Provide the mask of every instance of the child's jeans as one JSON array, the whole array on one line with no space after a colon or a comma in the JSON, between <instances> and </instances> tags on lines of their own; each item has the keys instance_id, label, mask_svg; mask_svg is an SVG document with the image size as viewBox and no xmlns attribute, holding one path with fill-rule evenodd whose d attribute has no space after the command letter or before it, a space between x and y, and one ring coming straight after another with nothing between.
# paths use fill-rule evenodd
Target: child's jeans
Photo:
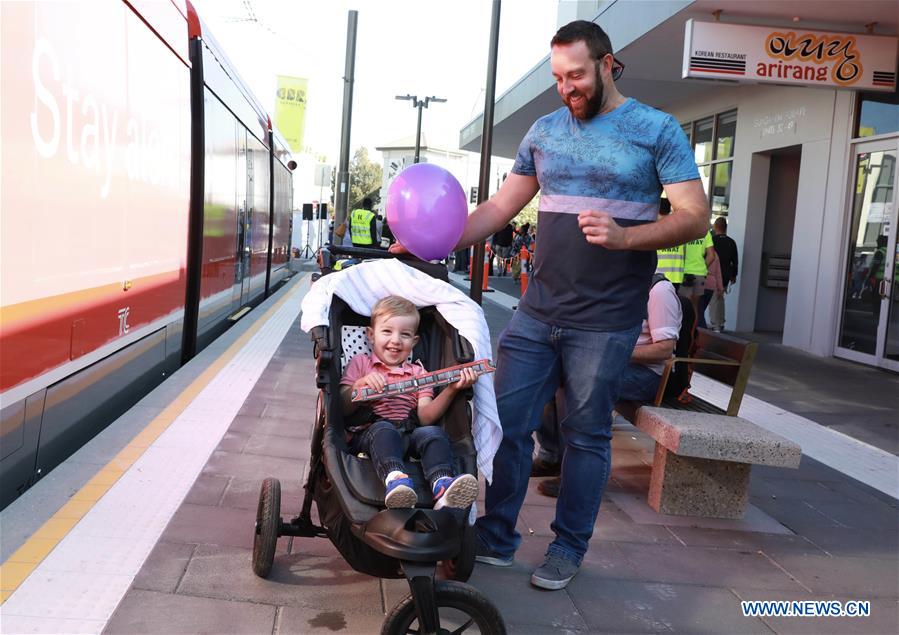
<instances>
[{"instance_id":1,"label":"child's jeans","mask_svg":"<svg viewBox=\"0 0 899 635\"><path fill-rule=\"evenodd\" d=\"M349 443L349 448L352 453L364 452L371 458L377 474L383 482L391 471L405 472L404 459L407 443L412 454L420 457L425 476L432 485L438 478L454 475L451 445L445 431L439 426L422 426L414 428L409 434L388 420L378 420L362 432L354 434Z\"/></svg>"}]
</instances>

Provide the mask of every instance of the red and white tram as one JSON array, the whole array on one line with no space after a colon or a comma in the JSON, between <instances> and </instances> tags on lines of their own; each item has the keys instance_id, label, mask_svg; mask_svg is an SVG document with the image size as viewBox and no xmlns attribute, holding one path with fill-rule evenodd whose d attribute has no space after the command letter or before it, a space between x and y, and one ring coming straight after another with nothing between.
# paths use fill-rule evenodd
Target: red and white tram
<instances>
[{"instance_id":1,"label":"red and white tram","mask_svg":"<svg viewBox=\"0 0 899 635\"><path fill-rule=\"evenodd\" d=\"M0 3L2 179L0 189L0 509L64 460L226 329L240 311L261 301L288 276L292 184L287 146L189 3L182 0L83 0L71 2Z\"/></svg>"}]
</instances>

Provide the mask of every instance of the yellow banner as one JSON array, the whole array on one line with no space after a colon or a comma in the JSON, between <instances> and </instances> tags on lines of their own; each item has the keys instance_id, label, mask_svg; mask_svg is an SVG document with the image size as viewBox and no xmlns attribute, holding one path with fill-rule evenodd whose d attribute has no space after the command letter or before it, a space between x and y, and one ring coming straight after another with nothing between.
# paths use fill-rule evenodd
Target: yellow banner
<instances>
[{"instance_id":1,"label":"yellow banner","mask_svg":"<svg viewBox=\"0 0 899 635\"><path fill-rule=\"evenodd\" d=\"M287 141L292 151L297 153L302 152L308 79L279 75L275 104L275 125Z\"/></svg>"}]
</instances>

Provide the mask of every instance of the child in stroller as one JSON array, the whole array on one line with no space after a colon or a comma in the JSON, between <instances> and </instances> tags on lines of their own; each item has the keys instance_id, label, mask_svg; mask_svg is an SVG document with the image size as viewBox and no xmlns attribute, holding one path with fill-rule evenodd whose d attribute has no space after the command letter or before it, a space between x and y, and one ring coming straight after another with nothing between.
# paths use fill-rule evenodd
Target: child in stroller
<instances>
[{"instance_id":1,"label":"child in stroller","mask_svg":"<svg viewBox=\"0 0 899 635\"><path fill-rule=\"evenodd\" d=\"M478 480L470 474L455 475L450 441L443 429L435 425L457 394L475 383L478 375L470 368L463 368L458 383L449 385L434 399L432 386L423 386L417 392L393 395L371 402L371 415L365 423L348 427L350 452L368 454L379 477L385 484L385 503L388 508L414 507L418 498L411 478L404 471L403 459L406 445L419 457L433 493L435 511L444 507L464 509L473 504L478 492ZM341 398L345 415L350 416L357 410L358 403L352 399L363 387L382 392L389 381L417 377L425 373L423 366L407 361L418 339L417 332L420 316L414 304L400 296L388 296L379 300L372 309L371 325L365 329L372 348L372 355L362 353L355 356L345 370L341 383Z\"/></svg>"}]
</instances>

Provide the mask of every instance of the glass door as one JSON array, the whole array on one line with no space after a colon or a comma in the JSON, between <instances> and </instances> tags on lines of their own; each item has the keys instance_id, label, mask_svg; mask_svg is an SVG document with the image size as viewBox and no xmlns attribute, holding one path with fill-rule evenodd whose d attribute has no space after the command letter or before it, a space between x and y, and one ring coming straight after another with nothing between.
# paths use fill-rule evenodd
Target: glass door
<instances>
[{"instance_id":1,"label":"glass door","mask_svg":"<svg viewBox=\"0 0 899 635\"><path fill-rule=\"evenodd\" d=\"M852 211L841 319L836 352L838 356L899 370L899 287L897 273L896 243L897 211L894 193L897 176L897 141L893 139L855 145L852 197Z\"/></svg>"}]
</instances>

